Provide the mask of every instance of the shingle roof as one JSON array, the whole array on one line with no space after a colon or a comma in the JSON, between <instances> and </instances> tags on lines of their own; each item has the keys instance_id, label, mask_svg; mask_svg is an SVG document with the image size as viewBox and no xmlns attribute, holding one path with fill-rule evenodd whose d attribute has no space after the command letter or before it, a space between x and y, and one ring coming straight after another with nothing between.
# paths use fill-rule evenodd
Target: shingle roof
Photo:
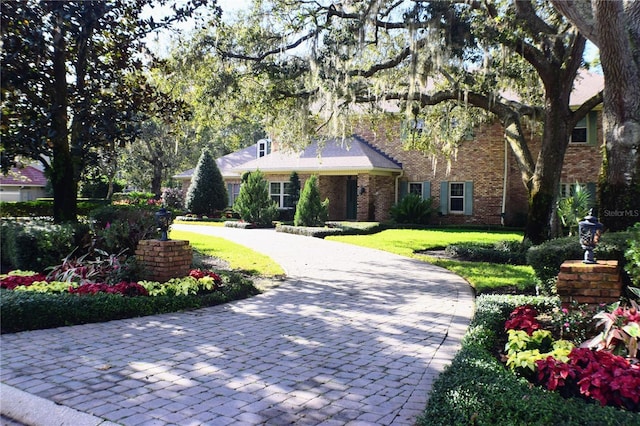
<instances>
[{"instance_id":1,"label":"shingle roof","mask_svg":"<svg viewBox=\"0 0 640 426\"><path fill-rule=\"evenodd\" d=\"M236 170L245 171L259 170L272 173L277 172L306 171L310 172L345 171L401 171L402 165L391 157L376 149L359 136L354 136L344 140L340 139L330 139L321 144L313 143L301 151L295 152L280 150L260 158L254 159L237 167Z\"/></svg>"},{"instance_id":2,"label":"shingle roof","mask_svg":"<svg viewBox=\"0 0 640 426\"><path fill-rule=\"evenodd\" d=\"M47 179L45 176L44 172L32 166L26 166L21 168L12 168L7 175L0 174L0 185L7 186L39 186L43 187L47 185Z\"/></svg>"},{"instance_id":3,"label":"shingle roof","mask_svg":"<svg viewBox=\"0 0 640 426\"><path fill-rule=\"evenodd\" d=\"M216 163L223 177L239 177L240 175L238 171L234 170L235 167L254 159L257 157L257 144L255 144L245 148L216 159ZM172 177L176 179L190 179L196 168L192 168Z\"/></svg>"}]
</instances>

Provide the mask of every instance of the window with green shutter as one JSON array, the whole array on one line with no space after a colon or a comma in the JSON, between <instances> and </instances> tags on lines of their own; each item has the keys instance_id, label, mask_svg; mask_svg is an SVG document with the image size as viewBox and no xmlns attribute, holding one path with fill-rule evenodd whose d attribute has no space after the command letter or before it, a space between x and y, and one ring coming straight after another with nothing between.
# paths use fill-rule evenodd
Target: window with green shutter
<instances>
[{"instance_id":1,"label":"window with green shutter","mask_svg":"<svg viewBox=\"0 0 640 426\"><path fill-rule=\"evenodd\" d=\"M463 182L446 182L441 182L440 189L440 214L456 214L473 215L473 182L469 181Z\"/></svg>"}]
</instances>

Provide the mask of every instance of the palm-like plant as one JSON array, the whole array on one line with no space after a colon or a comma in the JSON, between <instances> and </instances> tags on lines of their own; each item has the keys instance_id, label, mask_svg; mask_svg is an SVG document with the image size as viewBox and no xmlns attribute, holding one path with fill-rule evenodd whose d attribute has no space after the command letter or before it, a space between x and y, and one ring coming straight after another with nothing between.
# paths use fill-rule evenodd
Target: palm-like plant
<instances>
[{"instance_id":1,"label":"palm-like plant","mask_svg":"<svg viewBox=\"0 0 640 426\"><path fill-rule=\"evenodd\" d=\"M564 227L569 229L569 236L575 235L580 221L586 216L588 215L591 202L591 195L585 186L576 183L573 194L559 201L557 211L560 219Z\"/></svg>"}]
</instances>

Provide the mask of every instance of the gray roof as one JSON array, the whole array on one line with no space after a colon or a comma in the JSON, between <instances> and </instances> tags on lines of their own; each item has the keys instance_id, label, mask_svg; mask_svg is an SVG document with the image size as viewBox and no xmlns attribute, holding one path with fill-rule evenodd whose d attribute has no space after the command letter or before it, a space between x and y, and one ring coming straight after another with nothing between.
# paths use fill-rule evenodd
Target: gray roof
<instances>
[{"instance_id":1,"label":"gray roof","mask_svg":"<svg viewBox=\"0 0 640 426\"><path fill-rule=\"evenodd\" d=\"M235 177L239 177L241 172L235 171L235 167L252 160L256 158L257 154L257 144L255 144L216 159L216 163L221 173L224 178ZM185 180L191 178L196 168L192 168L174 176L172 178Z\"/></svg>"},{"instance_id":2,"label":"gray roof","mask_svg":"<svg viewBox=\"0 0 640 426\"><path fill-rule=\"evenodd\" d=\"M280 150L260 158L256 158L235 168L241 172L246 171L260 170L267 173L288 172L294 171L301 172L339 172L378 171L398 171L402 170L402 165L391 157L376 149L358 136L343 139L330 139L321 143L315 142L301 151L296 152Z\"/></svg>"}]
</instances>

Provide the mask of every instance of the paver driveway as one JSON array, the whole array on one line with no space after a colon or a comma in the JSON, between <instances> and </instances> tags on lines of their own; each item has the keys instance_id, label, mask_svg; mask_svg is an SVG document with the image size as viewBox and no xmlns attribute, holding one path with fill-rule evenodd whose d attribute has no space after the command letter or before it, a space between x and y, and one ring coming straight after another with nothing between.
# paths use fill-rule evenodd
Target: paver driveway
<instances>
[{"instance_id":1,"label":"paver driveway","mask_svg":"<svg viewBox=\"0 0 640 426\"><path fill-rule=\"evenodd\" d=\"M174 228L224 237L269 255L286 269L288 278L282 285L250 299L195 311L13 334L1 336L1 381L6 385L95 416L97 423L104 419L122 425L250 425L257 424L280 425L411 425L424 408L433 379L450 362L473 313L473 297L467 282L444 269L384 252L329 241L266 230L247 230L174 224ZM26 403L23 411L32 410Z\"/></svg>"}]
</instances>

